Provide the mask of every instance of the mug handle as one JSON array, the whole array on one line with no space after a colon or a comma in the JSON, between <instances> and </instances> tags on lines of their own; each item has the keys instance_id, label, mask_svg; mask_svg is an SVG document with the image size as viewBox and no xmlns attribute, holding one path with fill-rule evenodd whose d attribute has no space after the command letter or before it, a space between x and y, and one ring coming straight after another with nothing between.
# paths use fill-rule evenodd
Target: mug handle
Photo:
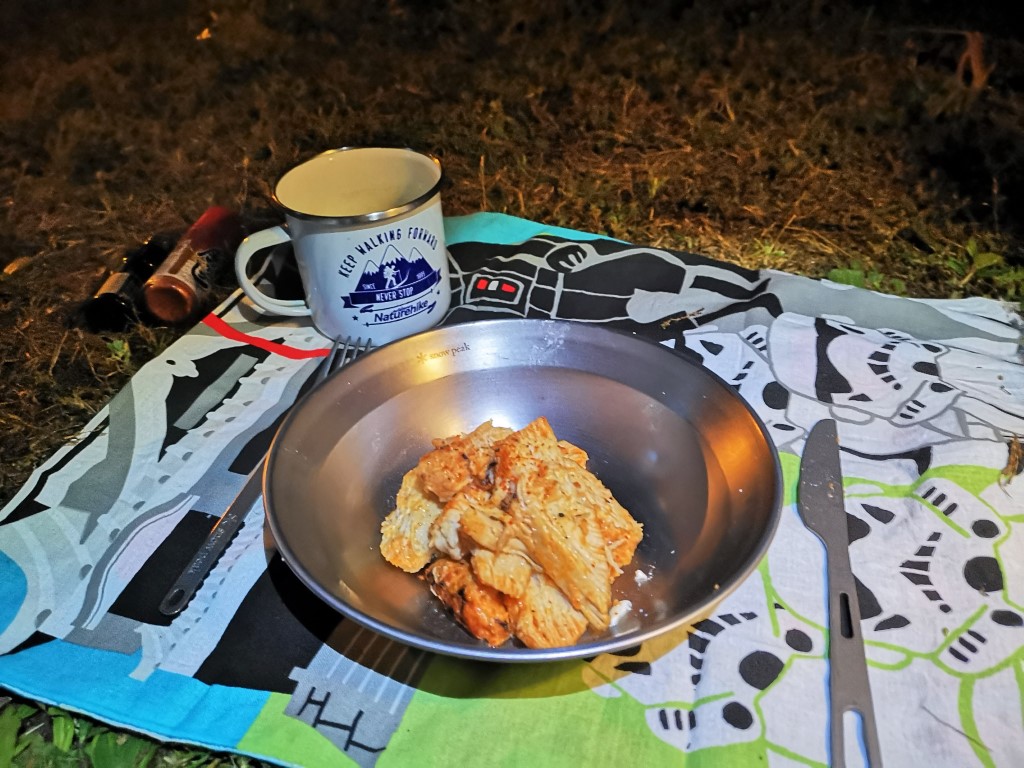
<instances>
[{"instance_id":1,"label":"mug handle","mask_svg":"<svg viewBox=\"0 0 1024 768\"><path fill-rule=\"evenodd\" d=\"M289 316L311 316L311 309L303 299L282 300L271 297L259 290L246 273L248 263L257 252L290 241L289 233L281 225L255 232L244 239L235 254L235 271L239 285L247 297L260 307L274 314Z\"/></svg>"}]
</instances>

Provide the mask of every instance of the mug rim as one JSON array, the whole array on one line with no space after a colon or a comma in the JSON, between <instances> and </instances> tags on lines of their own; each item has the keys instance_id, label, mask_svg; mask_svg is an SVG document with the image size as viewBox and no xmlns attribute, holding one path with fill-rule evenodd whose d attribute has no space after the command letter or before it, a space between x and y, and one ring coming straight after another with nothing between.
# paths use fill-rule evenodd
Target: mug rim
<instances>
[{"instance_id":1,"label":"mug rim","mask_svg":"<svg viewBox=\"0 0 1024 768\"><path fill-rule=\"evenodd\" d=\"M445 179L444 170L439 158L433 154L408 147L400 146L350 145L323 151L291 166L279 176L272 193L272 202L288 216L307 221L315 221L337 226L349 226L382 221L397 217L415 210L439 193ZM396 150L411 153L428 159L436 166L438 173L437 181L424 193L408 201L387 209L362 214L343 216L326 216L302 212L290 207L281 201L277 191L282 180L294 170L321 157L354 150Z\"/></svg>"}]
</instances>

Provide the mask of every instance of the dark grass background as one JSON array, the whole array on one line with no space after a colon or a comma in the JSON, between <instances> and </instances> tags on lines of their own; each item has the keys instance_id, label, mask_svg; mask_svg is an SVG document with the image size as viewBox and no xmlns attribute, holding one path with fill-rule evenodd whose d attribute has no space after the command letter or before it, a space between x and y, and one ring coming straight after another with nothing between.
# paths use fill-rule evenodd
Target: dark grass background
<instances>
[{"instance_id":1,"label":"dark grass background","mask_svg":"<svg viewBox=\"0 0 1024 768\"><path fill-rule=\"evenodd\" d=\"M324 149L357 144L409 145L439 155L449 176L443 203L448 214L497 211L656 246L691 250L752 267L770 267L920 297L990 296L1018 303L1024 294L1024 46L1013 4L909 0L887 3L733 0L648 3L518 0L220 2L7 0L0 7L0 501L8 501L33 468L76 433L144 363L187 329L144 327L99 336L76 325L74 312L126 250L159 230L184 228L213 202L235 207L253 230L279 221L270 203L271 184L287 167ZM36 717L38 739L18 757L24 764L82 764L91 739L116 737L76 719L71 751L53 748L54 715L28 707L15 732L24 744L27 720ZM199 753L162 751L159 760L206 763L214 759ZM0 764L4 745L3 718L15 705L0 710Z\"/></svg>"}]
</instances>

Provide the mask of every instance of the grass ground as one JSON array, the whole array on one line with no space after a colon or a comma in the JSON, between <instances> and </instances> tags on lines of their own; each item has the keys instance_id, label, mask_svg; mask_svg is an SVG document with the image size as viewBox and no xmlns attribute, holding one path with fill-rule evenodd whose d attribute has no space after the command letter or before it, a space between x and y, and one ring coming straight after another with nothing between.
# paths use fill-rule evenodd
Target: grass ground
<instances>
[{"instance_id":1,"label":"grass ground","mask_svg":"<svg viewBox=\"0 0 1024 768\"><path fill-rule=\"evenodd\" d=\"M75 324L75 311L127 248L157 231L184 227L213 202L236 207L254 229L277 221L270 199L271 183L284 169L318 151L349 144L405 144L439 154L447 168L446 213L498 211L656 246L692 250L750 267L774 268L919 297L989 296L1020 303L1024 289L1024 46L998 11L940 0L890 3L722 1L628 3L524 0L392 0L374 3L329 0L111 3L20 0L0 8L0 207L0 375L0 504L8 500L36 466L79 429L146 362L184 331L141 326L112 336L92 334ZM160 746L65 713L14 700L0 707L0 764L49 765L242 765L250 761Z\"/></svg>"}]
</instances>

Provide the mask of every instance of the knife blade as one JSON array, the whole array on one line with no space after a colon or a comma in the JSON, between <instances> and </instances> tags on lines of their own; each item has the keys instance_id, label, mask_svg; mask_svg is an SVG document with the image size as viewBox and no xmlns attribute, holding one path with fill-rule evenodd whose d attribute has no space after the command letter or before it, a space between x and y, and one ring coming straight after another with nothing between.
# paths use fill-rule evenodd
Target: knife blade
<instances>
[{"instance_id":1,"label":"knife blade","mask_svg":"<svg viewBox=\"0 0 1024 768\"><path fill-rule=\"evenodd\" d=\"M828 639L830 706L830 766L845 767L844 714L849 711L859 713L864 743L870 768L878 768L882 765L860 624L861 617L849 555L849 542L837 428L834 420L826 419L816 423L807 438L800 466L797 508L804 525L822 540L826 548L829 627Z\"/></svg>"}]
</instances>

